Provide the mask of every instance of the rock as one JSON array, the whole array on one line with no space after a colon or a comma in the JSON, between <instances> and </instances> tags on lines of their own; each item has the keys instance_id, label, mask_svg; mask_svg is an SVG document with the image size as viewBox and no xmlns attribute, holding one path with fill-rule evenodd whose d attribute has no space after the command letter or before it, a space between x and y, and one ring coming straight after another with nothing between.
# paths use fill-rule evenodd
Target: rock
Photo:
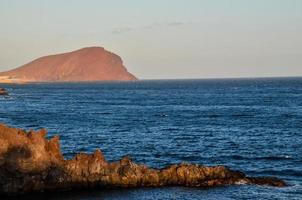
<instances>
[{"instance_id":1,"label":"rock","mask_svg":"<svg viewBox=\"0 0 302 200\"><path fill-rule=\"evenodd\" d=\"M103 81L129 81L138 80L135 76L128 72L123 63L122 59L117 55L108 51L101 47L88 47L71 52L41 57L31 62L12 70L0 73L0 82L10 83L11 82L15 83L34 82L79 82L86 81L84 82Z\"/></svg>"},{"instance_id":2,"label":"rock","mask_svg":"<svg viewBox=\"0 0 302 200\"><path fill-rule=\"evenodd\" d=\"M3 89L5 88L0 88L0 95L8 95L8 94L7 90Z\"/></svg>"},{"instance_id":3,"label":"rock","mask_svg":"<svg viewBox=\"0 0 302 200\"><path fill-rule=\"evenodd\" d=\"M194 164L182 164L174 165L161 169L152 169L144 165L136 164L127 156L116 162L107 162L100 150L96 150L93 154L86 154L82 153L78 154L72 159L68 160L64 159L60 150L59 139L57 136L47 141L45 130L35 131L27 131L0 125L0 195L18 195L26 193L46 191L63 190L82 188L113 188L120 187L124 188L143 187L180 186L193 187L211 187L224 185L243 184L241 183L274 186L281 187L287 184L283 181L274 177L248 177L244 173L232 170L223 166L215 166L211 167Z\"/></svg>"}]
</instances>

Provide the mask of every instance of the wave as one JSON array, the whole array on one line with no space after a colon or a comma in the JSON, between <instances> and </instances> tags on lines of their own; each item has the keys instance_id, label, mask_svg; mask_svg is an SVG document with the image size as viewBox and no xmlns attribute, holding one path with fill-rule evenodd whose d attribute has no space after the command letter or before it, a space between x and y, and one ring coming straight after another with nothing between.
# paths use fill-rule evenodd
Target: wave
<instances>
[{"instance_id":1,"label":"wave","mask_svg":"<svg viewBox=\"0 0 302 200\"><path fill-rule=\"evenodd\" d=\"M254 173L258 175L265 175L276 176L274 175L281 176L289 176L298 177L302 177L302 171L300 170L289 169L279 170L269 170L271 169L267 170L255 171Z\"/></svg>"},{"instance_id":2,"label":"wave","mask_svg":"<svg viewBox=\"0 0 302 200\"><path fill-rule=\"evenodd\" d=\"M232 155L228 156L221 156L216 158L221 159L227 159L242 160L246 160L263 161L261 160L268 161L277 161L290 160L294 160L296 159L291 156L287 155L271 156L259 156L251 157L239 155Z\"/></svg>"}]
</instances>

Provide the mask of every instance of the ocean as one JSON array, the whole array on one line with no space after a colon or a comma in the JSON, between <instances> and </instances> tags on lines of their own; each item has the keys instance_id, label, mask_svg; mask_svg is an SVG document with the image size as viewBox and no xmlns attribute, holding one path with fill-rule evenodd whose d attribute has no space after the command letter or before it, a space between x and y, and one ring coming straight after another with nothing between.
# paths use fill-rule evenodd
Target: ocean
<instances>
[{"instance_id":1,"label":"ocean","mask_svg":"<svg viewBox=\"0 0 302 200\"><path fill-rule=\"evenodd\" d=\"M14 84L4 84L0 85L8 90L10 96L0 96L0 122L11 126L26 129L37 129L46 128L49 132L48 137L55 135L60 135L62 150L66 158L70 158L79 152L91 153L97 148L101 149L107 160L112 161L119 160L123 155L128 155L136 162L159 168L171 164L185 162L206 165L225 165L233 169L242 171L251 176L276 176L286 181L290 186L283 188L279 188L250 185L240 185L201 189L180 187L128 189L78 191L47 195L47 199L86 199L90 200L99 199L212 199L302 199L302 78L260 78L258 79L213 79L191 80L154 80L131 82L66 83Z\"/></svg>"}]
</instances>

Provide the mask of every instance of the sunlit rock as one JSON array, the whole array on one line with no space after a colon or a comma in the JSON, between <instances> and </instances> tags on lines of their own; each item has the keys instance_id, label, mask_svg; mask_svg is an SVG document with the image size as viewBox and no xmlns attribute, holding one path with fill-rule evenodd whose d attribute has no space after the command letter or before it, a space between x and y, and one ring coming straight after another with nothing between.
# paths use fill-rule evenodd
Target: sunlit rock
<instances>
[{"instance_id":1,"label":"sunlit rock","mask_svg":"<svg viewBox=\"0 0 302 200\"><path fill-rule=\"evenodd\" d=\"M119 161L110 163L106 161L101 151L97 150L92 154L77 154L73 159L67 160L64 159L60 150L59 138L55 137L49 140L46 139L46 131L43 129L39 131L25 131L20 129L8 127L4 125L0 125L0 195L15 195L33 192L74 189L77 188L111 188L121 187L123 188L144 187L179 186L196 187L211 187L224 185L243 184L252 184L274 186L286 186L286 182L274 177L247 177L244 173L231 170L223 166L208 167L195 164L182 164L174 165L161 169L153 169L143 165L134 163L129 157L124 157Z\"/></svg>"}]
</instances>

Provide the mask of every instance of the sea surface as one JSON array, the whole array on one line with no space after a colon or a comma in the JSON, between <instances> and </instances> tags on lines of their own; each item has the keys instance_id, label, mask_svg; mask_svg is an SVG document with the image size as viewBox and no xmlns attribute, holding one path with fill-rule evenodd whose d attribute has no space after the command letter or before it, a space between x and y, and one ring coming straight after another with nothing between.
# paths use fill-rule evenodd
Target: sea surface
<instances>
[{"instance_id":1,"label":"sea surface","mask_svg":"<svg viewBox=\"0 0 302 200\"><path fill-rule=\"evenodd\" d=\"M46 128L49 132L49 136L60 135L62 149L65 157L70 158L79 152L92 152L99 147L104 153L107 160L112 161L120 159L124 155L129 155L135 162L144 163L152 167L164 167L170 164L184 162L196 163L204 165L225 165L233 169L242 171L251 176L276 176L286 181L290 186L282 188L246 185L240 185L203 189L179 187L87 191L63 193L48 195L43 199L69 199L76 200L85 199L89 200L100 199L220 199L302 199L302 78L271 78L267 79L220 79L198 80L159 80L130 82L94 83L16 84L0 85L8 90L10 94L8 97L0 97L0 122L8 125L25 129L35 129Z\"/></svg>"}]
</instances>

